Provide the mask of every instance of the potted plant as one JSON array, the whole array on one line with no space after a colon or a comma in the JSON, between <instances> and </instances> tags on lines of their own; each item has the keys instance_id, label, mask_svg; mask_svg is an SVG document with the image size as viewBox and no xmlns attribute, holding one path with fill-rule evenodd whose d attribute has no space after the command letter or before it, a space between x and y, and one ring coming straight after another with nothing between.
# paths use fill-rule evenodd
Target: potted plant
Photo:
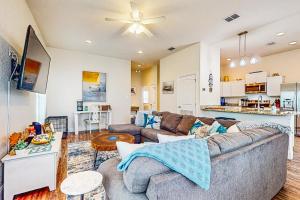
<instances>
[{"instance_id":1,"label":"potted plant","mask_svg":"<svg viewBox=\"0 0 300 200\"><path fill-rule=\"evenodd\" d=\"M23 140L19 140L17 144L15 145L14 149L16 153L16 155L23 155L28 153L28 149L25 148L28 146L28 143Z\"/></svg>"}]
</instances>

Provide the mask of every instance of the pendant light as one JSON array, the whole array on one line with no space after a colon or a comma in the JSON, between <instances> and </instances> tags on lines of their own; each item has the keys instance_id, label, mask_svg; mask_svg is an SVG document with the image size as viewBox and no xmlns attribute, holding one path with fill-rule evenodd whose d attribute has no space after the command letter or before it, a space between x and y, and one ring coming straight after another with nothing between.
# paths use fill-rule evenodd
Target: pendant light
<instances>
[{"instance_id":1,"label":"pendant light","mask_svg":"<svg viewBox=\"0 0 300 200\"><path fill-rule=\"evenodd\" d=\"M247 49L246 45L247 39L247 34L248 32L246 31L242 33L240 33L242 34L238 36L240 36L240 39L243 34L244 36L244 45L243 56L240 60L240 62L239 62L241 67L243 67L247 65L248 64L248 60L249 60L247 56L246 55L247 50L246 47Z\"/></svg>"},{"instance_id":2,"label":"pendant light","mask_svg":"<svg viewBox=\"0 0 300 200\"><path fill-rule=\"evenodd\" d=\"M239 38L239 55L238 59L235 59L230 62L229 67L234 68L238 65L237 64L238 62L239 66L244 67L249 64L253 64L252 65L259 63L261 61L261 57L257 55L251 56L251 58L247 57L247 37L248 31L245 31L238 34ZM242 36L244 36L243 41L243 52L241 55L241 50Z\"/></svg>"}]
</instances>

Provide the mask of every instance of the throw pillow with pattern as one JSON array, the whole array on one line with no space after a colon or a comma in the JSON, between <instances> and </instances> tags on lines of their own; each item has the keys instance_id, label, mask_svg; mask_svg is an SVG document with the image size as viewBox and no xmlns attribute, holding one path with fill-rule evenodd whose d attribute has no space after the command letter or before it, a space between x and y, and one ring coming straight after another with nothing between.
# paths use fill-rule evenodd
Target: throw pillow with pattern
<instances>
[{"instance_id":1,"label":"throw pillow with pattern","mask_svg":"<svg viewBox=\"0 0 300 200\"><path fill-rule=\"evenodd\" d=\"M189 135L195 135L196 134L198 129L204 125L203 121L202 123L198 118L194 123L190 130L189 131Z\"/></svg>"},{"instance_id":2,"label":"throw pillow with pattern","mask_svg":"<svg viewBox=\"0 0 300 200\"><path fill-rule=\"evenodd\" d=\"M145 115L146 119L145 128L160 129L161 117L159 116L151 115L147 115L147 118Z\"/></svg>"}]
</instances>

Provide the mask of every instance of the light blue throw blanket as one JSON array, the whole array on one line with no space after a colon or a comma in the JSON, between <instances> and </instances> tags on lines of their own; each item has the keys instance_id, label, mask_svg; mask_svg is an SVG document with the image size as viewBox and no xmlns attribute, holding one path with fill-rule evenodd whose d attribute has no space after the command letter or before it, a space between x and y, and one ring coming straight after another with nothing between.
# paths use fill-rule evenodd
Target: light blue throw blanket
<instances>
[{"instance_id":1,"label":"light blue throw blanket","mask_svg":"<svg viewBox=\"0 0 300 200\"><path fill-rule=\"evenodd\" d=\"M187 140L182 140L174 142L148 145L136 150L132 153L126 158L121 161L117 167L119 171L125 171L133 160L138 157L147 157L152 158L160 162L171 169L181 174L202 188L208 190L210 185L211 165L210 156L208 148L207 141L203 139L191 139Z\"/></svg>"}]
</instances>

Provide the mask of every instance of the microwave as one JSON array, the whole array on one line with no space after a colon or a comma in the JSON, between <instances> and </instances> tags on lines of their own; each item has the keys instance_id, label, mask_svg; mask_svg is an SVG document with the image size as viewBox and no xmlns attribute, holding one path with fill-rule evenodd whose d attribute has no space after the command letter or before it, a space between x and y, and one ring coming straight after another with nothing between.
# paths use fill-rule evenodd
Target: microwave
<instances>
[{"instance_id":1,"label":"microwave","mask_svg":"<svg viewBox=\"0 0 300 200\"><path fill-rule=\"evenodd\" d=\"M245 93L248 94L266 93L267 91L267 87L266 83L254 83L252 84L246 84L245 87Z\"/></svg>"}]
</instances>

